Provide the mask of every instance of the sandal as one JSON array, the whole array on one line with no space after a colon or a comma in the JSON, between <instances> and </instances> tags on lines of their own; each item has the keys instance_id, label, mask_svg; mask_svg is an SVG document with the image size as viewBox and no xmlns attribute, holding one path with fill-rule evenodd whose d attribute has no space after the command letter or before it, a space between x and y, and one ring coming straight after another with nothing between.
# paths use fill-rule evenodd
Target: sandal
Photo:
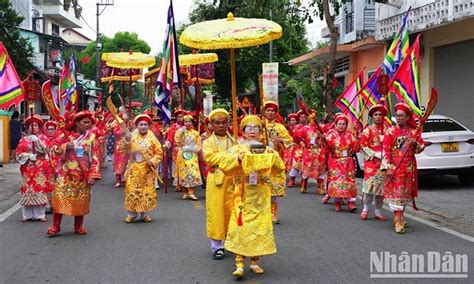
<instances>
[{"instance_id":1,"label":"sandal","mask_svg":"<svg viewBox=\"0 0 474 284\"><path fill-rule=\"evenodd\" d=\"M214 252L212 257L214 258L212 259L218 260L222 260L224 257L225 256L224 251L223 249L219 249Z\"/></svg>"},{"instance_id":2,"label":"sandal","mask_svg":"<svg viewBox=\"0 0 474 284\"><path fill-rule=\"evenodd\" d=\"M82 226L76 229L75 230L75 234L82 235L86 235L87 233L87 231L85 227Z\"/></svg>"},{"instance_id":3,"label":"sandal","mask_svg":"<svg viewBox=\"0 0 474 284\"><path fill-rule=\"evenodd\" d=\"M136 218L137 217L128 216L123 220L127 223L132 223Z\"/></svg>"},{"instance_id":4,"label":"sandal","mask_svg":"<svg viewBox=\"0 0 474 284\"><path fill-rule=\"evenodd\" d=\"M264 270L257 264L253 265L250 265L250 271L254 273L255 274L263 274L264 272Z\"/></svg>"},{"instance_id":5,"label":"sandal","mask_svg":"<svg viewBox=\"0 0 474 284\"><path fill-rule=\"evenodd\" d=\"M39 218L38 221L43 222L47 222L48 219L45 217L41 218Z\"/></svg>"},{"instance_id":6,"label":"sandal","mask_svg":"<svg viewBox=\"0 0 474 284\"><path fill-rule=\"evenodd\" d=\"M194 201L197 201L198 199L195 195L191 194L187 197L190 199Z\"/></svg>"},{"instance_id":7,"label":"sandal","mask_svg":"<svg viewBox=\"0 0 474 284\"><path fill-rule=\"evenodd\" d=\"M51 226L50 228L49 226L47 233L48 237L53 237L55 236L60 232L60 228L55 226Z\"/></svg>"},{"instance_id":8,"label":"sandal","mask_svg":"<svg viewBox=\"0 0 474 284\"><path fill-rule=\"evenodd\" d=\"M147 223L152 222L152 218L151 217L147 215L148 216L143 217L142 221Z\"/></svg>"}]
</instances>

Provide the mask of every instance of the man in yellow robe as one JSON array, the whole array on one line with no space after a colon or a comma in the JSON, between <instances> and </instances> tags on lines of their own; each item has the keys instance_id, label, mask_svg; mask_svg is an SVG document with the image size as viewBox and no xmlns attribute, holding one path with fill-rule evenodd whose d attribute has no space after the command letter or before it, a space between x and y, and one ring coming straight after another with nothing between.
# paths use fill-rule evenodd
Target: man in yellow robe
<instances>
[{"instance_id":1,"label":"man in yellow robe","mask_svg":"<svg viewBox=\"0 0 474 284\"><path fill-rule=\"evenodd\" d=\"M276 119L279 108L277 103L273 101L266 101L264 105L265 111L265 124L267 132L267 138L270 147L280 154L280 157L283 158L285 149L291 146L293 139L284 125L276 121ZM279 197L284 197L286 194L286 173L284 169L271 179L272 191L272 200L271 204L272 214L272 221L277 224L281 223L278 216L279 201Z\"/></svg>"},{"instance_id":2,"label":"man in yellow robe","mask_svg":"<svg viewBox=\"0 0 474 284\"><path fill-rule=\"evenodd\" d=\"M209 169L206 186L206 219L207 217L206 230L207 236L211 241L211 250L213 254L213 258L218 260L224 258L224 241L226 237L229 221L233 206L233 191L234 189L233 176L229 175L225 175L219 167L220 161L227 155L226 151L235 144L233 137L227 132L229 120L229 115L227 111L223 109L215 109L208 116L210 124L212 124L214 131L203 143L202 150L203 157Z\"/></svg>"}]
</instances>

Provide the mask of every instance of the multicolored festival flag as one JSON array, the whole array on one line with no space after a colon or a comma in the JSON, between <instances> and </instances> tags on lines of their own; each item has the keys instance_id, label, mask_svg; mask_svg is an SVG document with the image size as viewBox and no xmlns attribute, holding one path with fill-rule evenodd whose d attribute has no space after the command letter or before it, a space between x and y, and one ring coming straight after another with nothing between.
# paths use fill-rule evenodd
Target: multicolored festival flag
<instances>
[{"instance_id":1,"label":"multicolored festival flag","mask_svg":"<svg viewBox=\"0 0 474 284\"><path fill-rule=\"evenodd\" d=\"M390 85L390 92L394 93L399 101L405 101L411 108L415 114L419 117L423 116L423 111L421 108L420 85L419 78L419 39L420 35L418 35L407 56L403 61L398 70L393 77Z\"/></svg>"},{"instance_id":2,"label":"multicolored festival flag","mask_svg":"<svg viewBox=\"0 0 474 284\"><path fill-rule=\"evenodd\" d=\"M360 92L360 98L361 102L360 102L364 109L368 109L374 105L379 104L384 104L384 100L382 95L378 91L378 84L377 79L382 73L382 68L380 67L373 73L365 84L362 88ZM385 116L385 120L386 124L391 125L393 124L391 120L388 116Z\"/></svg>"},{"instance_id":3,"label":"multicolored festival flag","mask_svg":"<svg viewBox=\"0 0 474 284\"><path fill-rule=\"evenodd\" d=\"M411 10L411 6L405 14L402 19L401 24L390 46L383 62L382 66L384 73L389 75L391 79L401 63L406 56L409 48L408 26L407 21L408 17Z\"/></svg>"},{"instance_id":4,"label":"multicolored festival flag","mask_svg":"<svg viewBox=\"0 0 474 284\"><path fill-rule=\"evenodd\" d=\"M363 106L360 102L359 95L362 85L363 85L364 71L361 71L358 75L339 97L336 102L336 106L352 120L354 126L362 130L363 125L361 113L363 110Z\"/></svg>"},{"instance_id":5,"label":"multicolored festival flag","mask_svg":"<svg viewBox=\"0 0 474 284\"><path fill-rule=\"evenodd\" d=\"M155 104L158 109L158 115L167 123L169 123L171 119L171 112L169 109L169 104L174 85L181 87L179 72L179 66L178 51L173 10L172 1L170 1L170 5L168 11L167 24L161 58L160 70L157 79L155 91Z\"/></svg>"},{"instance_id":6,"label":"multicolored festival flag","mask_svg":"<svg viewBox=\"0 0 474 284\"><path fill-rule=\"evenodd\" d=\"M11 60L5 47L1 41L0 44L0 109L8 110L12 105L17 105L24 100L24 93L22 83Z\"/></svg>"},{"instance_id":7,"label":"multicolored festival flag","mask_svg":"<svg viewBox=\"0 0 474 284\"><path fill-rule=\"evenodd\" d=\"M77 84L76 65L74 53L70 57L69 67L65 64L61 72L59 84L59 88L60 100L65 110L71 110L72 108L76 108L77 98Z\"/></svg>"}]
</instances>

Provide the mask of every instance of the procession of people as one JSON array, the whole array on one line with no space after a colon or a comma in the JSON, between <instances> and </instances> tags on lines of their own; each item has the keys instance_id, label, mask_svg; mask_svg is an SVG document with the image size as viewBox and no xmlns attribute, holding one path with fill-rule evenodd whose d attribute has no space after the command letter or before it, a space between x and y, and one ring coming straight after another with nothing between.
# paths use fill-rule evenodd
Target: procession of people
<instances>
[{"instance_id":1,"label":"procession of people","mask_svg":"<svg viewBox=\"0 0 474 284\"><path fill-rule=\"evenodd\" d=\"M124 183L124 222L152 222L151 212L158 207L158 191L164 179L171 178L176 191L180 193L182 199L198 200L196 192L205 197L206 213L206 234L209 239L212 259L221 260L230 253L235 254L235 269L231 274L237 278L244 277L245 257L250 258L250 271L260 275L265 272L260 263L260 257L278 252L272 226L285 223L280 221L279 210L281 199L300 180L299 192L307 193L310 179L316 183L315 193L324 195L323 202L333 201L337 213L347 204L347 212L357 212L356 200L359 193L356 186L354 156L359 151L364 157L364 177L362 189L360 220L368 220L371 205L375 205L374 220L383 221L389 219L381 212L384 201L393 213L394 231L400 234L405 233L406 222L404 216L405 206L413 204L417 194L415 154L423 151L424 145L410 107L402 102L395 106L397 126L386 125L387 109L382 105L374 105L369 110L370 123L362 130L354 127L349 117L343 113L334 114L332 123L323 124L317 121L316 111L305 108L287 116L287 122L281 118L279 104L273 100L263 103L263 115L244 115L239 118L239 137L234 137L230 128L232 119L227 110L219 108L212 111L204 118L178 107L173 114L173 124L167 125L156 119L149 110L133 117L125 107L117 116L100 110L93 112L87 110L68 113L59 121L44 121L34 114L25 121L28 135L19 141L16 153L23 179L21 203L24 222L34 219L47 222L46 211L49 207L52 214L52 223L46 232L49 237L57 236L61 231L61 222L63 215L74 217L74 232L79 235L88 234L83 219L89 213L92 189L96 181L101 179L107 153L105 145L110 136L114 135L113 169L116 182L109 185L119 190ZM165 166L171 170L171 177L165 174ZM201 130L197 122L206 125Z\"/></svg>"}]
</instances>

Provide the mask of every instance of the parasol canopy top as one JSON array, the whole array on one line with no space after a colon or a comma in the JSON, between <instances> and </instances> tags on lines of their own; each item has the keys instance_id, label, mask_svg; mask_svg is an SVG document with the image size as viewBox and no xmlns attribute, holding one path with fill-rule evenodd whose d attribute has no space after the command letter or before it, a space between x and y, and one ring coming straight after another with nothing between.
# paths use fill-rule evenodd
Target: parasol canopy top
<instances>
[{"instance_id":1,"label":"parasol canopy top","mask_svg":"<svg viewBox=\"0 0 474 284\"><path fill-rule=\"evenodd\" d=\"M114 53L103 53L101 59L106 62L106 66L117 68L146 68L155 65L155 57L151 55L146 54L139 52L116 52Z\"/></svg>"},{"instance_id":2,"label":"parasol canopy top","mask_svg":"<svg viewBox=\"0 0 474 284\"><path fill-rule=\"evenodd\" d=\"M181 35L179 41L185 45L194 48L208 50L220 49L239 48L261 45L277 39L282 36L282 27L278 24L272 21L264 19L248 18L235 18L232 13L229 13L226 19L211 20L194 24L186 28Z\"/></svg>"},{"instance_id":3,"label":"parasol canopy top","mask_svg":"<svg viewBox=\"0 0 474 284\"><path fill-rule=\"evenodd\" d=\"M179 62L180 66L184 66L197 65L207 63L212 63L218 61L218 55L215 53L195 53L191 54L179 55Z\"/></svg>"}]
</instances>

